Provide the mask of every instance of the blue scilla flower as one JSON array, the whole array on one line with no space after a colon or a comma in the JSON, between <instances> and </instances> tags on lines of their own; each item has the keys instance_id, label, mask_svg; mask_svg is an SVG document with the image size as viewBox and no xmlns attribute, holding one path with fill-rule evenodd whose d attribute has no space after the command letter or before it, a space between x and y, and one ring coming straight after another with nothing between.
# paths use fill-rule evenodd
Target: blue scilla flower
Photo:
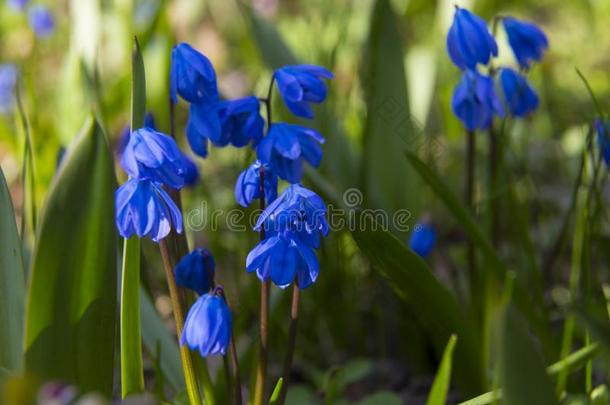
<instances>
[{"instance_id":1,"label":"blue scilla flower","mask_svg":"<svg viewBox=\"0 0 610 405\"><path fill-rule=\"evenodd\" d=\"M436 244L436 231L432 224L427 221L422 221L416 225L410 237L409 245L412 250L420 256L424 258L428 257L428 256Z\"/></svg>"},{"instance_id":2,"label":"blue scilla flower","mask_svg":"<svg viewBox=\"0 0 610 405\"><path fill-rule=\"evenodd\" d=\"M597 134L597 143L600 150L601 155L606 165L610 165L610 123L605 122L601 119L596 119L594 123L595 130Z\"/></svg>"},{"instance_id":3,"label":"blue scilla flower","mask_svg":"<svg viewBox=\"0 0 610 405\"><path fill-rule=\"evenodd\" d=\"M522 117L534 111L538 106L539 101L536 93L529 84L524 76L520 75L514 70L510 68L501 68L499 76L500 82L507 108L512 116Z\"/></svg>"},{"instance_id":4,"label":"blue scilla flower","mask_svg":"<svg viewBox=\"0 0 610 405\"><path fill-rule=\"evenodd\" d=\"M264 171L263 177L264 181L263 185L265 200L268 204L274 201L277 196L278 178L272 167L267 164L263 164L257 160L240 174L235 185L235 197L238 203L244 207L248 207L254 199L260 198L260 184L261 170Z\"/></svg>"},{"instance_id":5,"label":"blue scilla flower","mask_svg":"<svg viewBox=\"0 0 610 405\"><path fill-rule=\"evenodd\" d=\"M9 7L17 11L23 11L25 8L28 2L28 0L8 0L7 2Z\"/></svg>"},{"instance_id":6,"label":"blue scilla flower","mask_svg":"<svg viewBox=\"0 0 610 405\"><path fill-rule=\"evenodd\" d=\"M182 216L180 211L169 196L159 184L147 179L130 179L115 192L116 222L120 235L126 238L136 235L141 238L147 236L156 243L168 235L173 225L177 233L182 233Z\"/></svg>"},{"instance_id":7,"label":"blue scilla flower","mask_svg":"<svg viewBox=\"0 0 610 405\"><path fill-rule=\"evenodd\" d=\"M303 159L311 165L315 167L319 166L322 156L322 150L320 144L324 143L324 139L320 133L313 129L297 125L284 123L273 123L268 133L259 144L257 148L257 157L262 163L270 164L281 178L291 183L299 183L302 177L303 167Z\"/></svg>"},{"instance_id":8,"label":"blue scilla flower","mask_svg":"<svg viewBox=\"0 0 610 405\"><path fill-rule=\"evenodd\" d=\"M334 77L333 73L323 67L312 65L289 65L281 68L275 71L274 76L278 86L279 91L286 105L291 112L297 116L305 118L313 118L314 115L310 103L320 103L324 101L327 95L327 90L326 85L322 79L331 79Z\"/></svg>"},{"instance_id":9,"label":"blue scilla flower","mask_svg":"<svg viewBox=\"0 0 610 405\"><path fill-rule=\"evenodd\" d=\"M209 59L186 43L180 43L173 48L171 54L170 87L170 95L173 103L177 103L177 95L179 95L185 100L192 103L215 103L218 99L218 94L216 78L216 73Z\"/></svg>"},{"instance_id":10,"label":"blue scilla flower","mask_svg":"<svg viewBox=\"0 0 610 405\"><path fill-rule=\"evenodd\" d=\"M120 133L116 148L118 156L122 156L123 152L129 141L131 133L131 127L128 123L128 125L124 126ZM146 113L144 119L144 127L153 128L151 129L157 130L155 122L154 117L151 113Z\"/></svg>"},{"instance_id":11,"label":"blue scilla flower","mask_svg":"<svg viewBox=\"0 0 610 405\"><path fill-rule=\"evenodd\" d=\"M478 63L486 65L492 56L497 56L498 52L496 41L490 33L484 20L478 16L465 9L456 6L453 22L447 36L447 47L449 55L453 62L461 69L475 69Z\"/></svg>"},{"instance_id":12,"label":"blue scilla flower","mask_svg":"<svg viewBox=\"0 0 610 405\"><path fill-rule=\"evenodd\" d=\"M540 61L545 51L548 47L548 41L546 35L539 27L532 23L521 21L512 17L506 17L502 18L510 46L519 64L523 68L528 68L533 61Z\"/></svg>"},{"instance_id":13,"label":"blue scilla flower","mask_svg":"<svg viewBox=\"0 0 610 405\"><path fill-rule=\"evenodd\" d=\"M132 132L128 143L123 152L121 159L121 163L126 172L132 177L140 179L146 178L169 186L178 189L184 186L185 182L186 167L184 161L183 155L174 140L174 139L151 128L144 127Z\"/></svg>"},{"instance_id":14,"label":"blue scilla flower","mask_svg":"<svg viewBox=\"0 0 610 405\"><path fill-rule=\"evenodd\" d=\"M55 28L55 20L52 13L47 7L43 5L38 4L30 7L28 11L28 21L30 26L38 37L43 38L50 36L54 32Z\"/></svg>"},{"instance_id":15,"label":"blue scilla flower","mask_svg":"<svg viewBox=\"0 0 610 405\"><path fill-rule=\"evenodd\" d=\"M187 345L192 350L198 350L202 357L206 357L219 354L225 355L227 351L231 338L232 322L232 315L224 299L214 293L201 295L190 308L183 328L181 339L181 345Z\"/></svg>"},{"instance_id":16,"label":"blue scilla flower","mask_svg":"<svg viewBox=\"0 0 610 405\"><path fill-rule=\"evenodd\" d=\"M489 77L483 75L475 71L467 70L463 74L462 78L454 91L452 99L452 109L454 113L463 123L469 131L473 131L477 129L486 129L491 125L494 114L501 116L504 114L501 103L496 94L493 80Z\"/></svg>"},{"instance_id":17,"label":"blue scilla flower","mask_svg":"<svg viewBox=\"0 0 610 405\"><path fill-rule=\"evenodd\" d=\"M207 294L214 285L215 260L209 250L201 248L197 248L183 257L177 264L175 270L175 275L176 283L182 287L196 291L200 295Z\"/></svg>"},{"instance_id":18,"label":"blue scilla flower","mask_svg":"<svg viewBox=\"0 0 610 405\"><path fill-rule=\"evenodd\" d=\"M259 230L264 227L267 233L281 233L287 231L300 235L300 240L315 248L319 248L319 235L327 236L329 232L329 226L326 217L326 206L322 198L312 191L299 184L292 184L284 190L280 196L267 207L259 217L254 229Z\"/></svg>"},{"instance_id":19,"label":"blue scilla flower","mask_svg":"<svg viewBox=\"0 0 610 405\"><path fill-rule=\"evenodd\" d=\"M15 99L15 86L17 81L18 73L17 67L12 64L0 64L0 113L9 113L13 110Z\"/></svg>"},{"instance_id":20,"label":"blue scilla flower","mask_svg":"<svg viewBox=\"0 0 610 405\"><path fill-rule=\"evenodd\" d=\"M248 272L255 272L261 281L271 280L276 285L281 288L285 288L296 280L300 289L306 288L316 281L319 273L319 264L314 250L309 244L302 241L298 234L291 232L281 232L268 237L257 245L247 256L246 267Z\"/></svg>"},{"instance_id":21,"label":"blue scilla flower","mask_svg":"<svg viewBox=\"0 0 610 405\"><path fill-rule=\"evenodd\" d=\"M255 97L247 97L243 99L223 101L215 104L203 103L191 103L189 118L186 131L188 140L194 152L203 157L207 156L207 148L208 140L216 146L221 147L231 144L236 147L242 147L251 143L256 146L263 136L264 123L259 111L259 100Z\"/></svg>"}]
</instances>

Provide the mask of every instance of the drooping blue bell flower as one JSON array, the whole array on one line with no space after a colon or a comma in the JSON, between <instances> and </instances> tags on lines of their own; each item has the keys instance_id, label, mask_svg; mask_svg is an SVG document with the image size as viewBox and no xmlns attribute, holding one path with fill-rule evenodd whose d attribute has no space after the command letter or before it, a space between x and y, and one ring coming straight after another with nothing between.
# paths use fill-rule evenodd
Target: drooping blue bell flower
<instances>
[{"instance_id":1,"label":"drooping blue bell flower","mask_svg":"<svg viewBox=\"0 0 610 405\"><path fill-rule=\"evenodd\" d=\"M190 145L194 152L203 157L207 156L207 148L208 140L216 146L221 147L231 144L236 147L242 147L251 143L255 147L263 136L264 122L259 112L259 100L255 97L247 97L242 99L223 101L215 104L203 103L191 104L186 132Z\"/></svg>"},{"instance_id":2,"label":"drooping blue bell flower","mask_svg":"<svg viewBox=\"0 0 610 405\"><path fill-rule=\"evenodd\" d=\"M299 235L301 241L306 243L313 248L318 248L320 243L319 238L320 234L326 237L329 232L329 226L326 217L327 208L322 198L312 191L298 184L290 184L277 199L267 206L267 207L259 217L254 229L259 231L264 227L267 233L280 233L288 231Z\"/></svg>"},{"instance_id":3,"label":"drooping blue bell flower","mask_svg":"<svg viewBox=\"0 0 610 405\"><path fill-rule=\"evenodd\" d=\"M220 354L225 356L231 339L232 321L232 315L225 301L222 297L214 293L201 295L190 308L184 324L184 327L180 341L181 345L186 345L192 350L198 350L202 357Z\"/></svg>"},{"instance_id":4,"label":"drooping blue bell flower","mask_svg":"<svg viewBox=\"0 0 610 405\"><path fill-rule=\"evenodd\" d=\"M173 103L177 103L177 95L179 95L185 100L191 103L216 103L218 100L218 94L215 70L209 59L186 43L180 43L173 48L171 54L170 85L170 96Z\"/></svg>"},{"instance_id":5,"label":"drooping blue bell flower","mask_svg":"<svg viewBox=\"0 0 610 405\"><path fill-rule=\"evenodd\" d=\"M41 4L37 4L30 7L28 11L28 21L30 26L38 37L43 38L47 37L53 34L55 27L55 21L54 17L49 8Z\"/></svg>"},{"instance_id":6,"label":"drooping blue bell flower","mask_svg":"<svg viewBox=\"0 0 610 405\"><path fill-rule=\"evenodd\" d=\"M186 168L182 152L179 149L173 138L152 129L144 127L132 132L128 143L123 152L121 159L121 163L126 172L133 178L144 179L150 179L164 184L176 189L180 189L185 183Z\"/></svg>"},{"instance_id":7,"label":"drooping blue bell flower","mask_svg":"<svg viewBox=\"0 0 610 405\"><path fill-rule=\"evenodd\" d=\"M326 85L322 79L331 79L334 77L333 73L323 67L312 65L287 65L275 71L274 77L277 82L279 91L286 105L291 112L297 116L305 118L313 118L314 114L310 103L320 103L324 101L327 95L327 90Z\"/></svg>"},{"instance_id":8,"label":"drooping blue bell flower","mask_svg":"<svg viewBox=\"0 0 610 405\"><path fill-rule=\"evenodd\" d=\"M516 117L523 117L534 111L538 107L539 101L536 93L529 84L524 76L520 75L514 70L510 68L501 68L499 76L500 82L506 104L510 114Z\"/></svg>"},{"instance_id":9,"label":"drooping blue bell flower","mask_svg":"<svg viewBox=\"0 0 610 405\"><path fill-rule=\"evenodd\" d=\"M29 0L8 0L7 2L9 7L17 11L24 11L27 4Z\"/></svg>"},{"instance_id":10,"label":"drooping blue bell flower","mask_svg":"<svg viewBox=\"0 0 610 405\"><path fill-rule=\"evenodd\" d=\"M532 62L541 60L544 53L548 47L548 41L546 36L542 30L536 25L532 23L521 21L512 17L505 17L502 19L507 35L509 44L519 64L523 68L528 68Z\"/></svg>"},{"instance_id":11,"label":"drooping blue bell flower","mask_svg":"<svg viewBox=\"0 0 610 405\"><path fill-rule=\"evenodd\" d=\"M498 52L496 41L490 33L488 29L487 25L483 19L467 10L456 6L453 22L448 33L446 42L449 55L454 64L463 70L468 69L474 70L478 64L487 65L492 56L497 56Z\"/></svg>"},{"instance_id":12,"label":"drooping blue bell flower","mask_svg":"<svg viewBox=\"0 0 610 405\"><path fill-rule=\"evenodd\" d=\"M173 226L177 233L182 233L182 216L180 211L169 196L159 184L147 179L130 179L115 191L116 225L120 235L126 238L136 235L141 238L147 236L156 243L167 236Z\"/></svg>"},{"instance_id":13,"label":"drooping blue bell flower","mask_svg":"<svg viewBox=\"0 0 610 405\"><path fill-rule=\"evenodd\" d=\"M273 234L258 244L247 256L246 267L248 272L255 272L261 281L271 280L276 285L281 288L285 288L297 280L299 288L303 289L315 282L319 273L319 264L313 248L306 243L302 242L298 235L291 232L283 232L277 234Z\"/></svg>"},{"instance_id":14,"label":"drooping blue bell flower","mask_svg":"<svg viewBox=\"0 0 610 405\"><path fill-rule=\"evenodd\" d=\"M197 248L180 259L175 268L175 278L177 285L196 291L200 295L207 294L214 285L215 261L210 251L202 248Z\"/></svg>"},{"instance_id":15,"label":"drooping blue bell flower","mask_svg":"<svg viewBox=\"0 0 610 405\"><path fill-rule=\"evenodd\" d=\"M496 93L494 83L492 79L475 71L467 70L463 73L462 79L454 90L452 101L452 109L455 115L462 121L464 125L470 132L479 129L487 129L491 125L494 114L503 117L504 113L501 103Z\"/></svg>"},{"instance_id":16,"label":"drooping blue bell flower","mask_svg":"<svg viewBox=\"0 0 610 405\"><path fill-rule=\"evenodd\" d=\"M262 163L270 164L281 178L291 183L297 183L301 181L303 170L303 159L311 165L315 167L319 166L322 156L322 150L320 144L323 144L325 140L320 133L313 129L297 125L284 123L273 123L268 133L259 144L257 148L257 157Z\"/></svg>"},{"instance_id":17,"label":"drooping blue bell flower","mask_svg":"<svg viewBox=\"0 0 610 405\"><path fill-rule=\"evenodd\" d=\"M237 180L234 191L236 200L241 206L248 207L254 199L260 198L260 178L261 170L263 170L263 185L266 204L273 202L277 196L278 180L277 176L271 167L267 164L263 165L257 160L240 174Z\"/></svg>"},{"instance_id":18,"label":"drooping blue bell flower","mask_svg":"<svg viewBox=\"0 0 610 405\"><path fill-rule=\"evenodd\" d=\"M116 149L118 156L122 156L123 152L129 141L131 133L131 127L128 123L121 131L118 140L117 144ZM146 113L144 120L144 126L152 129L157 130L155 123L154 116L150 113Z\"/></svg>"},{"instance_id":19,"label":"drooping blue bell flower","mask_svg":"<svg viewBox=\"0 0 610 405\"><path fill-rule=\"evenodd\" d=\"M186 154L182 153L183 162L186 169L184 175L184 182L185 186L191 187L197 184L199 180L200 175L199 170L196 163Z\"/></svg>"},{"instance_id":20,"label":"drooping blue bell flower","mask_svg":"<svg viewBox=\"0 0 610 405\"><path fill-rule=\"evenodd\" d=\"M594 127L597 133L597 143L602 157L606 165L610 165L610 123L606 123L601 119L597 118L594 123Z\"/></svg>"},{"instance_id":21,"label":"drooping blue bell flower","mask_svg":"<svg viewBox=\"0 0 610 405\"><path fill-rule=\"evenodd\" d=\"M409 244L410 248L421 257L426 258L430 254L436 243L436 231L432 224L427 221L422 221L416 225L415 229L411 234Z\"/></svg>"},{"instance_id":22,"label":"drooping blue bell flower","mask_svg":"<svg viewBox=\"0 0 610 405\"><path fill-rule=\"evenodd\" d=\"M18 71L16 66L12 64L0 64L0 113L9 113L13 111L15 100L15 88L18 76Z\"/></svg>"}]
</instances>

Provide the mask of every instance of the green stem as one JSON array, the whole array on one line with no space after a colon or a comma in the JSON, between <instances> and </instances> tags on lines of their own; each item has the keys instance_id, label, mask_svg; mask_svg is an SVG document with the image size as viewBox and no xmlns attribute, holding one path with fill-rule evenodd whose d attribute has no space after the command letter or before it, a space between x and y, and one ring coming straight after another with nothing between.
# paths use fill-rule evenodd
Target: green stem
<instances>
[{"instance_id":1,"label":"green stem","mask_svg":"<svg viewBox=\"0 0 610 405\"><path fill-rule=\"evenodd\" d=\"M159 242L159 246L165 271L173 309L176 326L177 336L179 341L182 334L184 323L184 312L179 293L175 280L173 270L174 269L167 242L164 239ZM201 405L201 400L197 380L190 351L186 345L180 345L180 351L182 362L188 397L191 405ZM204 385L204 393L206 400L206 404L215 404L213 393L209 388Z\"/></svg>"},{"instance_id":2,"label":"green stem","mask_svg":"<svg viewBox=\"0 0 610 405\"><path fill-rule=\"evenodd\" d=\"M299 309L299 300L300 290L296 282L293 284L292 297L290 319L288 341L288 346L283 367L283 383L282 383L278 399L278 404L282 405L285 403L288 387L296 343Z\"/></svg>"}]
</instances>

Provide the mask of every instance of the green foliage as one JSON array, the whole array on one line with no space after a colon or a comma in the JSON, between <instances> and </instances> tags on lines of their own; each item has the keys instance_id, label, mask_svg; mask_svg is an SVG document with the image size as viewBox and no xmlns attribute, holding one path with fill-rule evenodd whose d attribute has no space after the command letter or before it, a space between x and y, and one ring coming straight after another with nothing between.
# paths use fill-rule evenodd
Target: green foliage
<instances>
[{"instance_id":1,"label":"green foliage","mask_svg":"<svg viewBox=\"0 0 610 405\"><path fill-rule=\"evenodd\" d=\"M68 152L58 175L48 194L42 215L33 258L27 307L25 337L26 371L44 379L58 379L74 383L86 391L98 391L108 396L112 394L116 315L117 279L116 232L114 224L114 191L116 187L112 159L104 133L98 123L89 120Z\"/></svg>"},{"instance_id":2,"label":"green foliage","mask_svg":"<svg viewBox=\"0 0 610 405\"><path fill-rule=\"evenodd\" d=\"M0 368L9 371L21 371L23 367L23 320L25 296L25 274L22 253L22 245L17 230L12 203L4 175L0 168L0 326Z\"/></svg>"},{"instance_id":3,"label":"green foliage","mask_svg":"<svg viewBox=\"0 0 610 405\"><path fill-rule=\"evenodd\" d=\"M452 358L453 352L457 339L457 335L451 335L444 352L442 359L429 395L427 400L426 405L442 405L446 403L447 394L450 384L451 376Z\"/></svg>"}]
</instances>

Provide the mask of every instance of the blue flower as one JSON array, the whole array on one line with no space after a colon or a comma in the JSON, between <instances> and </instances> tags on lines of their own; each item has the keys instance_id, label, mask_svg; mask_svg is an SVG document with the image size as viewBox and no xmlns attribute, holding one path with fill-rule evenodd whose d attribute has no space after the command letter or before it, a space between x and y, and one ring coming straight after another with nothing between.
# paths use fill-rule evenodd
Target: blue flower
<instances>
[{"instance_id":1,"label":"blue flower","mask_svg":"<svg viewBox=\"0 0 610 405\"><path fill-rule=\"evenodd\" d=\"M291 112L297 116L305 118L313 118L314 115L310 103L320 103L324 101L327 95L327 90L326 85L322 79L331 79L334 77L333 73L323 67L312 65L298 65L292 66L288 65L281 68L275 71L274 76L277 82L279 91L286 105Z\"/></svg>"},{"instance_id":2,"label":"blue flower","mask_svg":"<svg viewBox=\"0 0 610 405\"><path fill-rule=\"evenodd\" d=\"M238 203L244 207L248 207L254 199L260 198L260 171L264 170L264 188L265 200L268 204L272 202L276 199L277 195L278 180L277 176L273 170L269 165L263 165L257 160L240 174L235 185L235 197Z\"/></svg>"},{"instance_id":3,"label":"blue flower","mask_svg":"<svg viewBox=\"0 0 610 405\"><path fill-rule=\"evenodd\" d=\"M50 36L54 32L55 28L55 21L52 13L46 6L38 4L33 6L29 8L28 14L28 18L29 24L35 33L38 37L43 38Z\"/></svg>"},{"instance_id":4,"label":"blue flower","mask_svg":"<svg viewBox=\"0 0 610 405\"><path fill-rule=\"evenodd\" d=\"M610 124L606 123L601 119L595 119L594 126L597 133L597 143L600 150L601 155L606 165L610 165Z\"/></svg>"},{"instance_id":5,"label":"blue flower","mask_svg":"<svg viewBox=\"0 0 610 405\"><path fill-rule=\"evenodd\" d=\"M538 106L539 101L536 93L531 87L524 76L520 75L511 68L501 68L499 77L501 86L506 104L512 116L522 117L534 111Z\"/></svg>"},{"instance_id":6,"label":"blue flower","mask_svg":"<svg viewBox=\"0 0 610 405\"><path fill-rule=\"evenodd\" d=\"M181 345L187 345L192 350L198 350L202 357L220 354L225 355L231 339L232 317L231 313L224 299L218 295L212 294L204 294L198 298L196 302L190 308L185 322L181 338Z\"/></svg>"},{"instance_id":7,"label":"blue flower","mask_svg":"<svg viewBox=\"0 0 610 405\"><path fill-rule=\"evenodd\" d=\"M121 158L121 164L128 174L132 177L140 179L148 179L165 184L171 187L178 189L184 186L185 180L186 168L182 152L179 149L173 138L149 128L144 127L136 130L131 135L128 143Z\"/></svg>"},{"instance_id":8,"label":"blue flower","mask_svg":"<svg viewBox=\"0 0 610 405\"><path fill-rule=\"evenodd\" d=\"M301 181L303 168L303 159L311 165L315 167L319 166L322 156L322 150L320 144L324 143L324 139L320 133L312 129L297 125L282 123L273 123L268 133L259 144L257 148L257 156L260 161L265 164L270 164L281 178L291 183L297 183Z\"/></svg>"},{"instance_id":9,"label":"blue flower","mask_svg":"<svg viewBox=\"0 0 610 405\"><path fill-rule=\"evenodd\" d=\"M501 103L496 94L493 80L489 77L482 75L475 71L466 70L460 82L454 90L452 101L452 109L454 113L463 123L469 131L473 131L477 129L486 129L491 125L494 113L502 117L504 113Z\"/></svg>"},{"instance_id":10,"label":"blue flower","mask_svg":"<svg viewBox=\"0 0 610 405\"><path fill-rule=\"evenodd\" d=\"M117 144L116 148L118 156L122 156L123 152L129 141L131 133L131 126L128 124L121 130ZM155 123L154 116L150 113L146 113L144 120L144 126L152 129L157 130Z\"/></svg>"},{"instance_id":11,"label":"blue flower","mask_svg":"<svg viewBox=\"0 0 610 405\"><path fill-rule=\"evenodd\" d=\"M17 11L23 11L25 8L29 0L8 0L7 2L10 8L11 8Z\"/></svg>"},{"instance_id":12,"label":"blue flower","mask_svg":"<svg viewBox=\"0 0 610 405\"><path fill-rule=\"evenodd\" d=\"M173 103L177 103L177 95L179 95L185 100L192 103L215 103L218 99L218 94L215 71L210 61L202 54L194 49L188 43L181 43L173 48L171 54L170 89L170 95Z\"/></svg>"},{"instance_id":13,"label":"blue flower","mask_svg":"<svg viewBox=\"0 0 610 405\"><path fill-rule=\"evenodd\" d=\"M215 146L222 147L231 144L236 147L243 147L252 142L253 146L258 144L263 134L264 122L259 112L259 100L255 97L247 97L236 100L222 101L216 104L202 103L193 103L190 107L189 119L186 131L189 142L194 152L203 157L207 156L207 144L209 139Z\"/></svg>"},{"instance_id":14,"label":"blue flower","mask_svg":"<svg viewBox=\"0 0 610 405\"><path fill-rule=\"evenodd\" d=\"M320 244L319 239L320 233L326 237L329 231L329 227L326 217L326 206L322 198L312 191L298 184L291 184L282 193L279 198L275 199L263 212L259 217L254 228L257 231L264 227L267 233L270 234L290 232L299 236L301 241L314 248L318 248Z\"/></svg>"},{"instance_id":15,"label":"blue flower","mask_svg":"<svg viewBox=\"0 0 610 405\"><path fill-rule=\"evenodd\" d=\"M290 232L272 235L259 243L247 256L246 268L248 272L255 272L261 281L271 280L276 285L281 288L285 288L296 280L300 289L306 288L316 281L319 271L319 264L313 248L306 243L302 242L298 236Z\"/></svg>"},{"instance_id":16,"label":"blue flower","mask_svg":"<svg viewBox=\"0 0 610 405\"><path fill-rule=\"evenodd\" d=\"M182 258L177 264L175 268L175 275L176 283L181 286L195 291L200 295L207 294L214 285L215 260L209 250L201 248L197 248Z\"/></svg>"},{"instance_id":17,"label":"blue flower","mask_svg":"<svg viewBox=\"0 0 610 405\"><path fill-rule=\"evenodd\" d=\"M184 182L185 186L189 186L190 187L195 185L198 181L200 176L198 167L194 161L190 157L183 153L182 154L183 162L186 169L184 175Z\"/></svg>"},{"instance_id":18,"label":"blue flower","mask_svg":"<svg viewBox=\"0 0 610 405\"><path fill-rule=\"evenodd\" d=\"M135 235L141 238L148 235L155 243L167 236L171 229L172 223L177 233L182 233L182 216L180 211L166 192L162 189L160 185L149 180L131 179L115 191L116 219L116 225L121 236L128 238Z\"/></svg>"},{"instance_id":19,"label":"blue flower","mask_svg":"<svg viewBox=\"0 0 610 405\"><path fill-rule=\"evenodd\" d=\"M491 56L497 56L498 52L496 41L490 33L484 20L467 10L456 6L454 19L447 36L447 47L449 55L453 62L461 69L475 69L478 63L485 65L489 62Z\"/></svg>"},{"instance_id":20,"label":"blue flower","mask_svg":"<svg viewBox=\"0 0 610 405\"><path fill-rule=\"evenodd\" d=\"M420 256L424 258L428 257L428 256L434 247L436 242L436 231L434 227L429 223L424 220L416 225L415 229L412 233L410 237L409 245L412 250Z\"/></svg>"},{"instance_id":21,"label":"blue flower","mask_svg":"<svg viewBox=\"0 0 610 405\"><path fill-rule=\"evenodd\" d=\"M534 24L518 20L512 17L504 17L503 22L508 38L509 43L518 62L522 68L528 68L531 62L541 60L544 53L548 46L548 41L545 34L539 27Z\"/></svg>"},{"instance_id":22,"label":"blue flower","mask_svg":"<svg viewBox=\"0 0 610 405\"><path fill-rule=\"evenodd\" d=\"M15 99L14 93L18 75L18 71L16 66L12 64L0 64L0 113L9 113L13 110Z\"/></svg>"}]
</instances>

